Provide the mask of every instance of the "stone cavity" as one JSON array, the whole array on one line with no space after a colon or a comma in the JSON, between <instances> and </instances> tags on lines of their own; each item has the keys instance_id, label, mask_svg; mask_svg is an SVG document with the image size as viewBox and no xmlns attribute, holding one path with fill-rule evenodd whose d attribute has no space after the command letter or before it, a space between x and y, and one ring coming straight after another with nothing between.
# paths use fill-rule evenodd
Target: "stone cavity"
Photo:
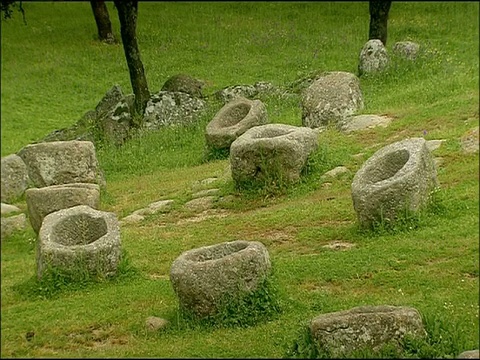
<instances>
[{"instance_id":1,"label":"stone cavity","mask_svg":"<svg viewBox=\"0 0 480 360\"><path fill-rule=\"evenodd\" d=\"M268 123L267 111L265 105L259 100L250 100L243 97L239 97L223 106L209 123L206 128L205 137L207 145L213 149L228 149L233 142L241 135L250 128Z\"/></svg>"},{"instance_id":2,"label":"stone cavity","mask_svg":"<svg viewBox=\"0 0 480 360\"><path fill-rule=\"evenodd\" d=\"M119 223L114 213L99 211L85 205L80 205L74 207L53 212L45 217L39 232L37 243L37 276L40 280L49 269L67 273L75 273L79 271L84 271L95 277L107 277L115 274L121 259L121 244Z\"/></svg>"},{"instance_id":3,"label":"stone cavity","mask_svg":"<svg viewBox=\"0 0 480 360\"><path fill-rule=\"evenodd\" d=\"M230 151L230 159L232 178L238 187L254 183L261 184L271 180L279 180L288 183L293 183L300 179L302 169L305 167L308 157L318 148L318 133L313 129L306 127L299 127L282 124L269 124L251 128L232 143Z\"/></svg>"},{"instance_id":4,"label":"stone cavity","mask_svg":"<svg viewBox=\"0 0 480 360\"><path fill-rule=\"evenodd\" d=\"M435 164L423 138L409 138L383 147L367 160L355 175L351 187L353 205L361 226L371 226L374 222L387 221L395 221L399 212L407 209L414 212L422 208L429 201L431 192L438 186Z\"/></svg>"},{"instance_id":5,"label":"stone cavity","mask_svg":"<svg viewBox=\"0 0 480 360\"><path fill-rule=\"evenodd\" d=\"M225 297L240 297L257 289L264 281L271 272L271 265L268 251L261 242L237 240L199 248L183 252L172 264L170 274L171 283L182 308L201 318L217 313Z\"/></svg>"}]
</instances>

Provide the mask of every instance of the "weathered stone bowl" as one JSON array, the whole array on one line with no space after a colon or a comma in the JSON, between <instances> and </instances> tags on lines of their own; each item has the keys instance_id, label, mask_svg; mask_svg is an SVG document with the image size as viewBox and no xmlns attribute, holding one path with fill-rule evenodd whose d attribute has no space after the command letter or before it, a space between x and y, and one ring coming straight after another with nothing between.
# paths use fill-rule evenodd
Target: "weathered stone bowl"
<instances>
[{"instance_id":1,"label":"weathered stone bowl","mask_svg":"<svg viewBox=\"0 0 480 360\"><path fill-rule=\"evenodd\" d=\"M237 186L241 187L247 184L260 183L265 183L266 179L291 183L298 181L309 156L318 146L318 133L311 128L280 124L268 124L251 128L233 142L230 149L230 158L232 177Z\"/></svg>"},{"instance_id":2,"label":"weathered stone bowl","mask_svg":"<svg viewBox=\"0 0 480 360\"><path fill-rule=\"evenodd\" d=\"M265 246L259 242L238 240L195 249L184 252L171 264L170 279L174 290L178 298L181 307L199 318L205 317L217 313L226 296L239 297L256 290L268 276L271 270L271 265L268 252Z\"/></svg>"},{"instance_id":3,"label":"weathered stone bowl","mask_svg":"<svg viewBox=\"0 0 480 360\"><path fill-rule=\"evenodd\" d=\"M39 188L31 188L26 190L25 195L29 220L35 232L38 233L45 216L55 211L79 205L87 205L94 209L98 209L100 201L100 187L98 184L80 183L72 183L70 184L55 185Z\"/></svg>"},{"instance_id":4,"label":"weathered stone bowl","mask_svg":"<svg viewBox=\"0 0 480 360\"><path fill-rule=\"evenodd\" d=\"M255 126L266 124L268 121L267 113L265 105L259 100L250 100L243 97L238 97L223 106L206 127L205 135L207 146L213 149L228 149L234 140L236 139L247 130Z\"/></svg>"},{"instance_id":5,"label":"weathered stone bowl","mask_svg":"<svg viewBox=\"0 0 480 360\"><path fill-rule=\"evenodd\" d=\"M438 184L434 162L423 138L411 138L388 145L377 151L372 157L367 160L355 175L351 186L353 205L358 217L361 226L370 226L375 222L379 222L383 220L394 221L400 211L408 210L414 212L422 208L429 201L431 192Z\"/></svg>"},{"instance_id":6,"label":"weathered stone bowl","mask_svg":"<svg viewBox=\"0 0 480 360\"><path fill-rule=\"evenodd\" d=\"M72 207L53 212L45 216L39 232L37 244L37 276L40 280L45 272L51 269L66 273L71 273L83 271L97 277L107 277L115 274L121 258L121 244L119 224L115 214L96 210L84 205Z\"/></svg>"}]
</instances>

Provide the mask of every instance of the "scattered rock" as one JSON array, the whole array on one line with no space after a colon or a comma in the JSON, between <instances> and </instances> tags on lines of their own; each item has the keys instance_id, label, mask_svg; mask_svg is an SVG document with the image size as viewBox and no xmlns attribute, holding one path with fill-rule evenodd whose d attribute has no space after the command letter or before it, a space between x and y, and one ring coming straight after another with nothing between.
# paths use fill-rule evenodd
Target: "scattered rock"
<instances>
[{"instance_id":1,"label":"scattered rock","mask_svg":"<svg viewBox=\"0 0 480 360\"><path fill-rule=\"evenodd\" d=\"M140 216L155 214L155 213L168 211L170 209L174 202L173 200L162 200L150 204L145 208L139 209L133 212L132 215L142 215ZM122 219L125 220L126 218Z\"/></svg>"},{"instance_id":2,"label":"scattered rock","mask_svg":"<svg viewBox=\"0 0 480 360\"><path fill-rule=\"evenodd\" d=\"M209 123L206 128L205 135L207 146L213 149L228 149L234 140L244 133L250 128L268 123L268 118L265 105L259 100L251 100L241 97L239 97L223 106L220 110Z\"/></svg>"},{"instance_id":3,"label":"scattered rock","mask_svg":"<svg viewBox=\"0 0 480 360\"><path fill-rule=\"evenodd\" d=\"M4 202L9 203L14 201L21 197L30 184L27 167L22 158L15 154L12 154L1 158L1 201Z\"/></svg>"},{"instance_id":4,"label":"scattered rock","mask_svg":"<svg viewBox=\"0 0 480 360\"><path fill-rule=\"evenodd\" d=\"M148 331L155 332L164 329L169 325L169 321L165 319L153 316L151 316L147 318L145 324Z\"/></svg>"},{"instance_id":5,"label":"scattered rock","mask_svg":"<svg viewBox=\"0 0 480 360\"><path fill-rule=\"evenodd\" d=\"M356 307L349 310L323 314L310 321L310 331L315 342L321 348L328 349L333 357L346 357L353 351L366 348L377 350L382 346L392 342L398 344L407 334L424 338L426 334L420 313L415 308L390 306L366 306Z\"/></svg>"},{"instance_id":6,"label":"scattered rock","mask_svg":"<svg viewBox=\"0 0 480 360\"><path fill-rule=\"evenodd\" d=\"M389 62L389 58L385 47L381 40L377 39L373 39L366 42L362 49L360 53L358 70L360 75L367 73L375 73L384 71L388 66Z\"/></svg>"},{"instance_id":7,"label":"scattered rock","mask_svg":"<svg viewBox=\"0 0 480 360\"><path fill-rule=\"evenodd\" d=\"M205 101L184 92L180 92L160 91L159 93L152 95L147 104L145 111L144 121L142 127L142 132L146 132L159 129L168 125L185 125L193 123L198 120L200 115L207 105Z\"/></svg>"},{"instance_id":8,"label":"scattered rock","mask_svg":"<svg viewBox=\"0 0 480 360\"><path fill-rule=\"evenodd\" d=\"M399 41L401 42L396 42L393 47L393 53L398 56L402 57L408 60L415 60L418 54L420 47L417 43L409 41Z\"/></svg>"},{"instance_id":9,"label":"scattered rock","mask_svg":"<svg viewBox=\"0 0 480 360\"><path fill-rule=\"evenodd\" d=\"M261 81L251 85L236 85L227 87L215 93L216 98L220 100L225 104L239 97L251 99L257 96L264 95L286 95L286 91L279 88L268 82Z\"/></svg>"},{"instance_id":10,"label":"scattered rock","mask_svg":"<svg viewBox=\"0 0 480 360\"><path fill-rule=\"evenodd\" d=\"M179 300L180 305L200 318L214 314L218 311L218 307L226 296L239 297L256 289L267 277L271 271L271 265L268 251L261 242L237 240L199 248L187 251L181 254L172 264L170 272L170 279L174 290Z\"/></svg>"},{"instance_id":11,"label":"scattered rock","mask_svg":"<svg viewBox=\"0 0 480 360\"><path fill-rule=\"evenodd\" d=\"M321 76L312 82L310 86L303 91L301 100L302 112L302 125L308 127L315 128L329 124L333 124L340 128L347 122L350 117L363 108L363 97L361 92L359 79L353 74L346 72L331 72Z\"/></svg>"},{"instance_id":12,"label":"scattered rock","mask_svg":"<svg viewBox=\"0 0 480 360\"><path fill-rule=\"evenodd\" d=\"M120 222L122 225L128 223L137 223L145 219L145 216L138 214L131 214L127 216L123 218L122 218Z\"/></svg>"},{"instance_id":13,"label":"scattered rock","mask_svg":"<svg viewBox=\"0 0 480 360\"><path fill-rule=\"evenodd\" d=\"M458 355L457 359L479 359L480 357L480 353L478 349L476 350L465 351Z\"/></svg>"},{"instance_id":14,"label":"scattered rock","mask_svg":"<svg viewBox=\"0 0 480 360\"><path fill-rule=\"evenodd\" d=\"M37 234L46 215L59 210L81 205L87 205L92 208L98 209L100 202L100 188L98 184L78 183L66 184L49 186L41 188L31 188L26 191L26 196L27 210L32 227Z\"/></svg>"},{"instance_id":15,"label":"scattered rock","mask_svg":"<svg viewBox=\"0 0 480 360\"><path fill-rule=\"evenodd\" d=\"M431 151L431 152L439 148L442 144L442 143L446 141L447 140L441 139L443 140L432 140L426 141L426 145L429 151Z\"/></svg>"},{"instance_id":16,"label":"scattered rock","mask_svg":"<svg viewBox=\"0 0 480 360\"><path fill-rule=\"evenodd\" d=\"M214 189L207 189L199 191L193 194L192 193L192 198L199 198L209 196L215 196L219 194L220 193L220 189L212 188Z\"/></svg>"},{"instance_id":17,"label":"scattered rock","mask_svg":"<svg viewBox=\"0 0 480 360\"><path fill-rule=\"evenodd\" d=\"M338 166L322 175L321 178L324 179L328 177L336 177L343 174L350 173L350 170L344 166Z\"/></svg>"},{"instance_id":18,"label":"scattered rock","mask_svg":"<svg viewBox=\"0 0 480 360\"><path fill-rule=\"evenodd\" d=\"M2 202L1 205L1 214L2 216L9 215L22 212L23 211L19 208L13 205L7 204Z\"/></svg>"},{"instance_id":19,"label":"scattered rock","mask_svg":"<svg viewBox=\"0 0 480 360\"><path fill-rule=\"evenodd\" d=\"M425 205L430 198L430 193L438 184L435 167L430 152L427 148L425 138L410 138L389 145L382 148L369 158L355 175L351 186L352 192L353 205L358 217L361 226L370 226L373 222L386 221L395 221L399 211L403 211L407 208L411 211L416 212Z\"/></svg>"},{"instance_id":20,"label":"scattered rock","mask_svg":"<svg viewBox=\"0 0 480 360\"><path fill-rule=\"evenodd\" d=\"M203 98L202 90L205 84L205 82L201 80L197 79L185 74L178 74L171 77L166 81L160 91L177 92L182 92L198 98Z\"/></svg>"},{"instance_id":21,"label":"scattered rock","mask_svg":"<svg viewBox=\"0 0 480 360\"><path fill-rule=\"evenodd\" d=\"M192 211L201 211L206 210L212 208L217 198L216 196L206 196L204 197L196 198L189 201L184 205L185 207L186 208Z\"/></svg>"},{"instance_id":22,"label":"scattered rock","mask_svg":"<svg viewBox=\"0 0 480 360\"><path fill-rule=\"evenodd\" d=\"M29 176L35 187L41 187L71 183L99 183L99 168L93 143L88 141L74 141L63 141L33 144L28 145L21 149L18 154L23 160L27 167Z\"/></svg>"},{"instance_id":23,"label":"scattered rock","mask_svg":"<svg viewBox=\"0 0 480 360\"><path fill-rule=\"evenodd\" d=\"M12 216L8 217L1 217L1 240L5 239L9 237L16 232L25 230L28 227L27 222L26 215L22 213L22 214Z\"/></svg>"},{"instance_id":24,"label":"scattered rock","mask_svg":"<svg viewBox=\"0 0 480 360\"><path fill-rule=\"evenodd\" d=\"M479 128L478 126L475 128L471 129L464 134L461 139L462 147L463 151L467 153L471 153L478 152L479 150Z\"/></svg>"},{"instance_id":25,"label":"scattered rock","mask_svg":"<svg viewBox=\"0 0 480 360\"><path fill-rule=\"evenodd\" d=\"M342 126L341 130L346 133L350 133L356 131L364 130L368 130L378 126L383 127L387 127L391 123L393 119L389 117L385 116L371 115L359 115L355 116L349 117L347 122Z\"/></svg>"}]
</instances>

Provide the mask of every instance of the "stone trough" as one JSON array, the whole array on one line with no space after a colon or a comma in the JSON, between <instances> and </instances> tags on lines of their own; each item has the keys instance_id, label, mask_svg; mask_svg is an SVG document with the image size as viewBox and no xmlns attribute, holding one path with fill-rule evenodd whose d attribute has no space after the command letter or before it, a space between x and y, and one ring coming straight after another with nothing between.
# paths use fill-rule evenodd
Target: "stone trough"
<instances>
[{"instance_id":1,"label":"stone trough","mask_svg":"<svg viewBox=\"0 0 480 360\"><path fill-rule=\"evenodd\" d=\"M268 122L266 107L260 100L251 100L241 97L231 101L221 108L219 112L214 117L207 126L205 136L207 145L212 149L228 149L234 140L235 140L246 131L252 127L262 125Z\"/></svg>"},{"instance_id":2,"label":"stone trough","mask_svg":"<svg viewBox=\"0 0 480 360\"><path fill-rule=\"evenodd\" d=\"M37 276L40 280L48 270L55 270L59 272L71 274L78 272L86 272L95 277L107 277L115 274L121 258L121 249L120 228L115 214L96 210L84 205L81 205L57 211L45 216L39 232L37 244Z\"/></svg>"},{"instance_id":3,"label":"stone trough","mask_svg":"<svg viewBox=\"0 0 480 360\"><path fill-rule=\"evenodd\" d=\"M302 169L305 167L308 157L318 148L318 132L310 128L281 124L267 124L250 129L232 143L230 150L230 160L232 177L238 187L253 183L262 184L269 180L278 181L286 183L294 183L300 179Z\"/></svg>"},{"instance_id":4,"label":"stone trough","mask_svg":"<svg viewBox=\"0 0 480 360\"><path fill-rule=\"evenodd\" d=\"M395 221L400 211L408 210L414 213L426 205L430 198L431 191L438 186L435 166L431 155L424 138L410 138L389 145L379 150L367 160L355 175L351 186L353 205L358 217L361 226L368 226L381 221Z\"/></svg>"},{"instance_id":5,"label":"stone trough","mask_svg":"<svg viewBox=\"0 0 480 360\"><path fill-rule=\"evenodd\" d=\"M173 288L178 297L181 308L185 309L199 318L205 317L216 314L226 296L235 297L240 297L257 289L271 272L271 265L268 252L265 246L261 242L237 240L199 248L184 252L172 263L170 277Z\"/></svg>"}]
</instances>

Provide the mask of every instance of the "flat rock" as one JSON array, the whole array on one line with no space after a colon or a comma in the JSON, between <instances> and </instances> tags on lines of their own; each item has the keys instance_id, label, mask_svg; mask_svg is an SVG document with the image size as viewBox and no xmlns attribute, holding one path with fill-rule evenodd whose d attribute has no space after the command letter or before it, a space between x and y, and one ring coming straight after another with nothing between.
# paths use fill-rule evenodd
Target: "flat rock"
<instances>
[{"instance_id":1,"label":"flat rock","mask_svg":"<svg viewBox=\"0 0 480 360\"><path fill-rule=\"evenodd\" d=\"M22 210L16 206L4 203L1 203L1 216L11 214L18 213L22 212Z\"/></svg>"},{"instance_id":2,"label":"flat rock","mask_svg":"<svg viewBox=\"0 0 480 360\"><path fill-rule=\"evenodd\" d=\"M321 178L324 179L330 177L336 177L343 174L350 173L350 171L347 167L343 166L338 166L322 175Z\"/></svg>"},{"instance_id":3,"label":"flat rock","mask_svg":"<svg viewBox=\"0 0 480 360\"><path fill-rule=\"evenodd\" d=\"M353 116L347 119L347 122L343 125L341 130L346 133L350 133L355 131L368 130L378 126L382 127L386 127L394 120L391 118L386 116L374 115L356 115L358 116Z\"/></svg>"},{"instance_id":4,"label":"flat rock","mask_svg":"<svg viewBox=\"0 0 480 360\"><path fill-rule=\"evenodd\" d=\"M141 221L145 219L146 218L142 215L138 214L131 214L121 219L120 223L124 224L125 223L136 223Z\"/></svg>"},{"instance_id":5,"label":"flat rock","mask_svg":"<svg viewBox=\"0 0 480 360\"><path fill-rule=\"evenodd\" d=\"M442 144L442 143L446 141L445 139L441 139L439 140L430 140L426 141L426 145L429 151L433 151L439 148Z\"/></svg>"},{"instance_id":6,"label":"flat rock","mask_svg":"<svg viewBox=\"0 0 480 360\"><path fill-rule=\"evenodd\" d=\"M480 357L480 353L478 349L475 350L465 351L458 355L457 359L479 359Z\"/></svg>"},{"instance_id":7,"label":"flat rock","mask_svg":"<svg viewBox=\"0 0 480 360\"><path fill-rule=\"evenodd\" d=\"M185 204L185 208L186 208L193 211L201 211L206 210L212 208L213 205L215 200L216 200L216 196L204 196L206 197L202 197L191 200L186 203Z\"/></svg>"},{"instance_id":8,"label":"flat rock","mask_svg":"<svg viewBox=\"0 0 480 360\"><path fill-rule=\"evenodd\" d=\"M469 153L479 152L479 127L475 128L471 129L464 134L461 139L462 148L464 152Z\"/></svg>"},{"instance_id":9,"label":"flat rock","mask_svg":"<svg viewBox=\"0 0 480 360\"><path fill-rule=\"evenodd\" d=\"M22 214L12 216L8 217L1 217L1 240L2 240L10 236L16 232L24 230L27 228L27 222L26 215L22 213Z\"/></svg>"},{"instance_id":10,"label":"flat rock","mask_svg":"<svg viewBox=\"0 0 480 360\"><path fill-rule=\"evenodd\" d=\"M163 329L167 327L169 323L169 321L165 319L153 316L151 316L147 318L145 323L147 330L154 332Z\"/></svg>"},{"instance_id":11,"label":"flat rock","mask_svg":"<svg viewBox=\"0 0 480 360\"><path fill-rule=\"evenodd\" d=\"M220 193L220 189L214 188L210 189L207 189L196 192L193 195L192 193L192 198L197 198L209 196L214 196L219 194Z\"/></svg>"}]
</instances>

